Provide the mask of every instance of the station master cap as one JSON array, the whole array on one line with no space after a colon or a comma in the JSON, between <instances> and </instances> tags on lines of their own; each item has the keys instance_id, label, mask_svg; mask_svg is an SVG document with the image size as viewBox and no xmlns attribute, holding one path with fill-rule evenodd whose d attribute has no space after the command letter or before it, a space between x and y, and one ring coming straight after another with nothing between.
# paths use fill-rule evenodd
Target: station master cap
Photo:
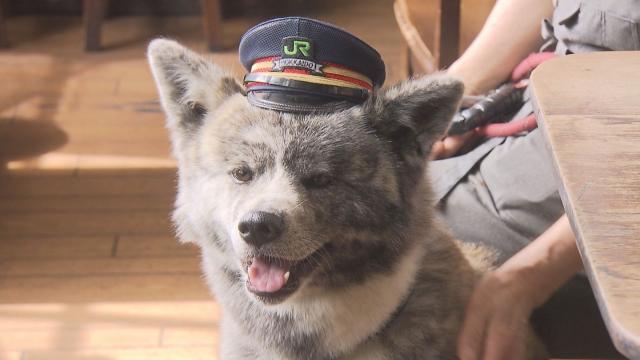
<instances>
[{"instance_id":1,"label":"station master cap","mask_svg":"<svg viewBox=\"0 0 640 360\"><path fill-rule=\"evenodd\" d=\"M369 97L373 90L381 86L385 78L385 66L378 52L357 37L341 29L330 24L311 19L298 17L287 17L270 20L257 25L246 32L241 39L239 50L240 61L248 72L244 79L249 102L255 106L279 111L303 113L316 112L331 112L360 103Z\"/></svg>"}]
</instances>

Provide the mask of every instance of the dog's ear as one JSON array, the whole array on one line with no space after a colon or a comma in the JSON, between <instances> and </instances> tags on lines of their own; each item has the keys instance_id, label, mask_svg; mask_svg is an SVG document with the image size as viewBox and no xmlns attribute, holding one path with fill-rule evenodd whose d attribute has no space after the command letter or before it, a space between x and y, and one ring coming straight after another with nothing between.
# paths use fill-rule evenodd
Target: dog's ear
<instances>
[{"instance_id":1,"label":"dog's ear","mask_svg":"<svg viewBox=\"0 0 640 360\"><path fill-rule=\"evenodd\" d=\"M427 156L433 143L443 135L459 105L464 88L461 82L449 76L441 74L436 74L406 81L377 96L372 103L374 110L369 112L372 124L379 135L393 142L395 149L406 154L422 156Z\"/></svg>"},{"instance_id":2,"label":"dog's ear","mask_svg":"<svg viewBox=\"0 0 640 360\"><path fill-rule=\"evenodd\" d=\"M173 135L180 135L196 130L201 124L207 113L214 111L225 99L232 95L244 91L233 77L227 74L220 68L203 57L191 51L174 41L165 39L155 39L149 45L147 55L153 75L159 91L161 103L167 117L167 125Z\"/></svg>"}]
</instances>

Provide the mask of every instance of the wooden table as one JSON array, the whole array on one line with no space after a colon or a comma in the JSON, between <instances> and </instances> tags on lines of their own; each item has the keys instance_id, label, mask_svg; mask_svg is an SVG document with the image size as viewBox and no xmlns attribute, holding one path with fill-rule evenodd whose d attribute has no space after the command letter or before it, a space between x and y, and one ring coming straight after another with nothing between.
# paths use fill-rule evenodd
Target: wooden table
<instances>
[{"instance_id":1,"label":"wooden table","mask_svg":"<svg viewBox=\"0 0 640 360\"><path fill-rule=\"evenodd\" d=\"M614 343L620 352L632 359L640 359L640 52L603 52L566 56L548 61L533 72L531 85L539 126L544 134L557 171L561 197L577 238L581 256L607 326Z\"/></svg>"}]
</instances>

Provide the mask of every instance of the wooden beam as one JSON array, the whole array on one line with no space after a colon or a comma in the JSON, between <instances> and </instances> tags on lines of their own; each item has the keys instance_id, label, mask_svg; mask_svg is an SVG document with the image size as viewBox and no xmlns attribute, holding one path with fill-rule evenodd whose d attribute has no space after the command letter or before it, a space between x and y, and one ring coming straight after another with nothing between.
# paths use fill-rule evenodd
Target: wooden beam
<instances>
[{"instance_id":1,"label":"wooden beam","mask_svg":"<svg viewBox=\"0 0 640 360\"><path fill-rule=\"evenodd\" d=\"M4 1L0 0L0 48L4 48L8 47L8 38L6 28L6 23L4 13Z\"/></svg>"},{"instance_id":2,"label":"wooden beam","mask_svg":"<svg viewBox=\"0 0 640 360\"><path fill-rule=\"evenodd\" d=\"M101 29L102 21L104 20L108 6L108 0L83 0L83 17L85 32L85 51L97 51L101 49Z\"/></svg>"},{"instance_id":3,"label":"wooden beam","mask_svg":"<svg viewBox=\"0 0 640 360\"><path fill-rule=\"evenodd\" d=\"M440 15L439 19L440 23L439 30L439 64L440 68L448 67L450 65L458 58L460 35L460 18L461 14L460 9L460 0L440 0Z\"/></svg>"},{"instance_id":4,"label":"wooden beam","mask_svg":"<svg viewBox=\"0 0 640 360\"><path fill-rule=\"evenodd\" d=\"M202 14L204 33L207 46L210 51L215 51L222 50L222 20L220 4L220 0L202 0Z\"/></svg>"}]
</instances>

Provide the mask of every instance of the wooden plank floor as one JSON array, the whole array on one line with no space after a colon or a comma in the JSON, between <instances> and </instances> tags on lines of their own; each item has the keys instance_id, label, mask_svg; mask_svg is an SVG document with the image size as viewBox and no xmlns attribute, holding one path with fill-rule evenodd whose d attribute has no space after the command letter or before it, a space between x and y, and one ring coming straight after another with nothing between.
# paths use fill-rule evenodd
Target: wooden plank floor
<instances>
[{"instance_id":1,"label":"wooden plank floor","mask_svg":"<svg viewBox=\"0 0 640 360\"><path fill-rule=\"evenodd\" d=\"M9 39L13 48L0 52L0 253L0 360L216 359L219 310L204 284L199 269L198 250L193 246L179 244L174 240L168 219L175 189L175 164L171 157L157 97L143 53L148 41L159 34L176 38L200 51L205 51L198 17L160 19L129 17L109 19L104 26L104 52L84 54L80 18L15 17L8 20ZM402 39L395 26L390 0L345 1L321 2L308 15L334 22L358 34L380 50L387 64L388 85L405 77ZM211 55L214 60L242 74L234 47L240 35L257 20L250 18L225 20L225 40L231 50Z\"/></svg>"}]
</instances>

